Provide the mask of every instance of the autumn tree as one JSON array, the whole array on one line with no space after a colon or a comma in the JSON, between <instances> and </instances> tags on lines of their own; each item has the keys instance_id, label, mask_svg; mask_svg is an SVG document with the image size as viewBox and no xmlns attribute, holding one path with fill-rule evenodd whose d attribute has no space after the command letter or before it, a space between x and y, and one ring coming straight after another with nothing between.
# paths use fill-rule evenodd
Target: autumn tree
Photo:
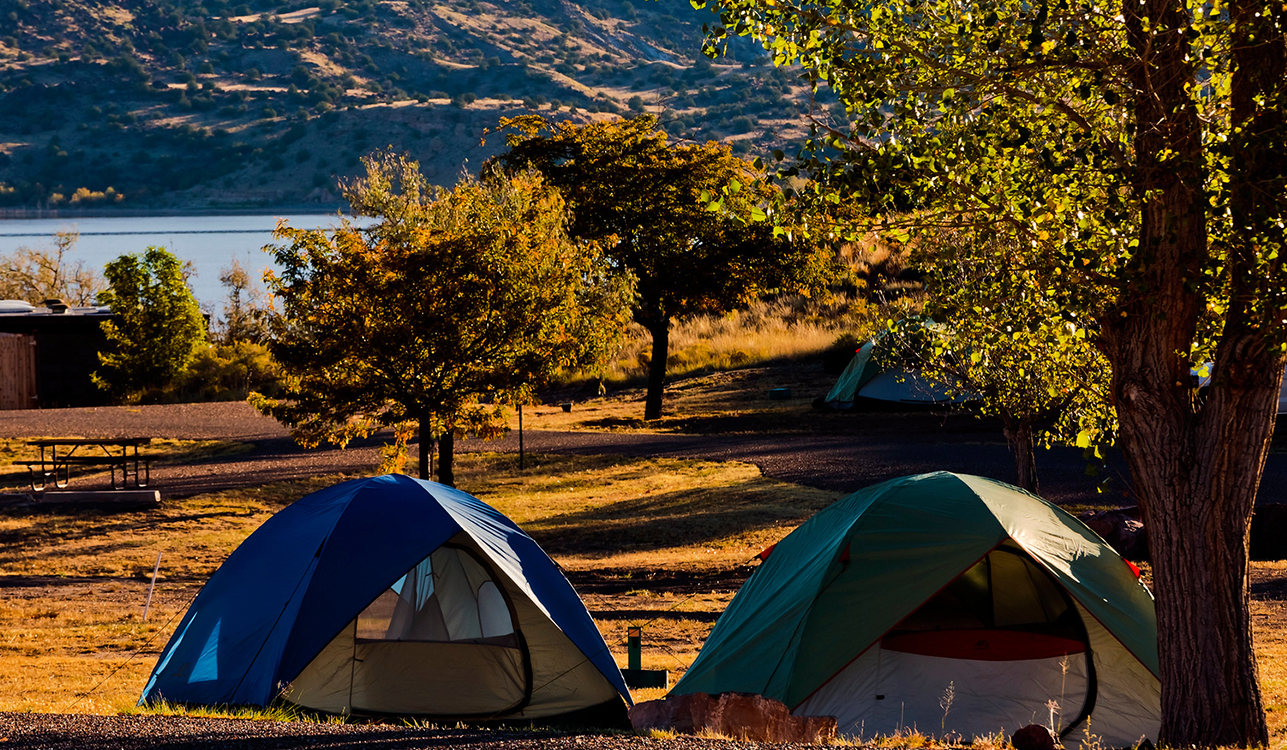
<instances>
[{"instance_id":1,"label":"autumn tree","mask_svg":"<svg viewBox=\"0 0 1287 750\"><path fill-rule=\"evenodd\" d=\"M95 384L119 398L133 400L152 390L165 388L184 372L206 340L206 322L188 285L183 262L163 247L148 247L144 253L126 254L108 263L104 270L109 287L98 295L98 302L111 308L112 317L100 325L113 348L98 355L102 367L91 376Z\"/></svg>"},{"instance_id":2,"label":"autumn tree","mask_svg":"<svg viewBox=\"0 0 1287 750\"><path fill-rule=\"evenodd\" d=\"M1266 745L1269 741L1252 640L1248 585L1248 524L1270 440L1284 361L1287 197L1287 7L1277 0L1234 0L1224 3L979 0L801 0L718 0L722 19L707 41L712 54L733 35L753 35L779 64L801 63L815 82L825 81L846 108L843 123L819 123L798 167L815 178L808 194L863 205L876 222L907 237L943 225L1002 228L1017 235L1011 268L1031 270L1030 283L1078 318L1096 321L1094 343L1111 366L1110 393L1120 422L1120 441L1149 535L1157 600L1163 717L1158 742L1173 746ZM1191 386L1190 366L1212 359L1212 386L1203 400Z\"/></svg>"},{"instance_id":3,"label":"autumn tree","mask_svg":"<svg viewBox=\"0 0 1287 750\"><path fill-rule=\"evenodd\" d=\"M754 299L773 292L806 291L817 285L829 269L817 243L799 240L763 221L777 190L766 183L753 164L733 155L727 145L710 142L703 145L672 145L652 114L624 120L578 124L568 121L553 123L535 114L502 120L501 127L514 130L507 138L509 149L497 159L510 172L535 167L563 193L573 211L572 234L604 242L614 262L638 278L634 319L653 336L644 419L660 418L672 320L699 313L727 313Z\"/></svg>"},{"instance_id":4,"label":"autumn tree","mask_svg":"<svg viewBox=\"0 0 1287 750\"><path fill-rule=\"evenodd\" d=\"M71 261L69 254L73 252L79 237L77 232L55 232L53 249L19 247L8 255L0 256L0 298L24 300L34 304L50 299L61 299L74 306L92 305L96 295L103 289L103 280L81 260Z\"/></svg>"},{"instance_id":5,"label":"autumn tree","mask_svg":"<svg viewBox=\"0 0 1287 750\"><path fill-rule=\"evenodd\" d=\"M271 320L270 351L283 370L284 390L280 401L253 394L252 403L287 426L300 443L312 446L324 440L340 445L384 426L394 426L402 443L415 431L420 435L420 476L427 479L430 440L440 438L440 481L453 485L453 439L468 433L488 437L503 432L503 405L529 401L535 388L565 369L593 368L613 351L627 322L631 279L612 273L597 244L569 240L564 199L535 172L467 178L450 191L431 187L414 161L387 152L363 159L366 175L340 186L355 216L377 219L371 226L359 227L346 222L334 232L279 225L275 235L283 244L270 248L281 271L268 276L269 289L280 303L280 313Z\"/></svg>"}]
</instances>

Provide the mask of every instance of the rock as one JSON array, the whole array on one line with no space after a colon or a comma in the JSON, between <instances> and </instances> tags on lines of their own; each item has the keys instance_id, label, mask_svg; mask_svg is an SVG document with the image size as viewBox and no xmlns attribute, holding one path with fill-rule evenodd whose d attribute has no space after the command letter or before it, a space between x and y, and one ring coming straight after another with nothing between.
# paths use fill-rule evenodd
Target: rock
<instances>
[{"instance_id":1,"label":"rock","mask_svg":"<svg viewBox=\"0 0 1287 750\"><path fill-rule=\"evenodd\" d=\"M1149 558L1147 532L1138 516L1138 508L1133 507L1117 510L1088 511L1078 516L1086 525L1098 534L1123 557L1132 560L1145 560Z\"/></svg>"},{"instance_id":2,"label":"rock","mask_svg":"<svg viewBox=\"0 0 1287 750\"><path fill-rule=\"evenodd\" d=\"M1061 747L1054 733L1046 727L1036 724L1031 724L1016 731L1011 738L1011 745L1017 750L1057 750Z\"/></svg>"},{"instance_id":3,"label":"rock","mask_svg":"<svg viewBox=\"0 0 1287 750\"><path fill-rule=\"evenodd\" d=\"M786 704L758 695L747 693L724 693L716 695L695 694L669 696L665 699L637 704L628 713L635 730L662 729L688 734L709 733L747 741L812 744L826 743L834 739L837 723L835 717L825 716L800 717L791 715Z\"/></svg>"}]
</instances>

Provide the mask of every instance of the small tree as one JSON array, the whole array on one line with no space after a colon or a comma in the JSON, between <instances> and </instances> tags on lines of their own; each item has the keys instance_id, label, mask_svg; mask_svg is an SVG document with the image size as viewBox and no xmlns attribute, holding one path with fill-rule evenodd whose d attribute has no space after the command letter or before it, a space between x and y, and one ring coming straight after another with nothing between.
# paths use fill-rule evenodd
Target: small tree
<instances>
[{"instance_id":1,"label":"small tree","mask_svg":"<svg viewBox=\"0 0 1287 750\"><path fill-rule=\"evenodd\" d=\"M277 367L270 356L265 343L269 337L268 320L271 313L265 294L253 282L249 273L234 259L231 266L220 271L220 280L227 293L222 317L214 325L211 344L200 348L183 377L176 384L176 390L184 397L204 401L245 399L253 390L274 397L279 388Z\"/></svg>"},{"instance_id":2,"label":"small tree","mask_svg":"<svg viewBox=\"0 0 1287 750\"><path fill-rule=\"evenodd\" d=\"M81 306L90 304L103 287L103 280L80 260L72 264L66 254L73 251L79 235L75 232L57 232L54 236L54 248L50 250L19 247L9 256L0 256L0 298L25 300L34 304L49 299L61 299L73 305Z\"/></svg>"},{"instance_id":3,"label":"small tree","mask_svg":"<svg viewBox=\"0 0 1287 750\"><path fill-rule=\"evenodd\" d=\"M628 319L629 282L609 273L609 264L596 245L568 239L563 199L534 172L466 179L450 192L430 187L415 162L389 153L363 158L367 176L340 186L355 215L377 217L375 225L361 229L346 223L332 234L280 225L276 236L287 243L271 249L282 272L268 277L270 290L282 303L282 313L273 319L270 351L282 367L285 385L280 402L252 394L252 404L287 425L301 444L313 446L325 440L341 446L382 426L395 426L400 448L414 431L420 434L420 477L427 478L430 437L441 436L439 480L453 485L453 438L470 433L490 438L504 430L502 405L529 401L534 388L563 369L593 367L613 352Z\"/></svg>"},{"instance_id":4,"label":"small tree","mask_svg":"<svg viewBox=\"0 0 1287 750\"><path fill-rule=\"evenodd\" d=\"M262 344L268 337L268 320L270 311L264 293L254 285L250 275L235 258L231 266L222 270L219 278L227 293L223 317L216 325L215 337L220 344L228 345L241 341Z\"/></svg>"},{"instance_id":5,"label":"small tree","mask_svg":"<svg viewBox=\"0 0 1287 750\"><path fill-rule=\"evenodd\" d=\"M651 114L627 120L579 125L566 121L555 124L536 115L501 120L501 127L518 131L507 139L511 149L499 157L500 163L515 171L535 167L563 192L574 211L573 234L609 243L608 253L619 266L637 275L639 295L634 310L635 320L650 331L653 341L644 419L660 418L671 321L696 313L726 313L764 294L782 291L803 292L817 287L828 274L828 258L814 244L792 241L763 218L775 194L752 164L733 155L728 146L717 144L671 146Z\"/></svg>"},{"instance_id":6,"label":"small tree","mask_svg":"<svg viewBox=\"0 0 1287 750\"><path fill-rule=\"evenodd\" d=\"M932 378L979 397L981 411L999 418L1015 462L1017 485L1036 494L1039 488L1034 453L1035 443L1075 445L1096 450L1115 441L1116 419L1108 397L1111 372L1104 357L1093 345L1095 323L1079 319L1047 296L1035 275L1016 267L1016 241L1003 233L945 229L925 234L909 255L925 278L929 293L923 311L944 324L916 329L927 338L903 349L917 354L919 366Z\"/></svg>"},{"instance_id":7,"label":"small tree","mask_svg":"<svg viewBox=\"0 0 1287 750\"><path fill-rule=\"evenodd\" d=\"M163 247L148 247L144 254L124 254L104 267L109 289L99 294L98 302L110 306L114 318L102 323L102 329L116 351L98 353L102 369L92 375L94 383L119 398L136 399L149 389L164 388L182 374L206 339L206 324L186 280L184 264Z\"/></svg>"}]
</instances>

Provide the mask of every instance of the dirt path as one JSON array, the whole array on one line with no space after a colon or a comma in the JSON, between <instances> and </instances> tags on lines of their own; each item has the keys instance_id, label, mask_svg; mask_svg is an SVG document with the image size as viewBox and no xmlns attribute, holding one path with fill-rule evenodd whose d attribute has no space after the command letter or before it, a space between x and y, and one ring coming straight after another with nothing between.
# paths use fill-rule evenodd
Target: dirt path
<instances>
[{"instance_id":1,"label":"dirt path","mask_svg":"<svg viewBox=\"0 0 1287 750\"><path fill-rule=\"evenodd\" d=\"M630 431L590 432L526 431L523 447L530 452L597 454L738 461L755 464L769 477L809 486L848 492L893 477L940 470L970 473L1011 482L1014 472L1012 460L1001 436L986 423L961 415L905 414L855 414L849 433L768 435L762 433L654 434ZM70 436L101 437L145 436L184 439L228 439L253 443L252 452L191 464L157 468L153 483L165 496L182 497L218 489L252 486L321 474L369 472L378 465L378 438L353 443L347 450L298 448L287 436L285 428L241 402L0 412L0 437ZM1131 504L1125 467L1119 458L1110 462L1107 492L1097 493L1097 478L1086 476L1087 462L1077 449L1058 448L1037 453L1042 495L1059 504ZM1267 463L1259 502L1287 502L1287 455L1273 453ZM491 442L463 440L459 450L518 452L518 435L512 432L504 439Z\"/></svg>"}]
</instances>

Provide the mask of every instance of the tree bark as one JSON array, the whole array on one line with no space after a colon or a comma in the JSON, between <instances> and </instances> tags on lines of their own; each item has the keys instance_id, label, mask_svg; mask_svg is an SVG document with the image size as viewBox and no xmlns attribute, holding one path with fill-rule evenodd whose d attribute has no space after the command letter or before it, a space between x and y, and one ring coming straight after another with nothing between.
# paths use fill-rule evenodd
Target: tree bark
<instances>
[{"instance_id":1,"label":"tree bark","mask_svg":"<svg viewBox=\"0 0 1287 750\"><path fill-rule=\"evenodd\" d=\"M667 366L668 351L669 319L661 316L659 319L645 324L652 336L652 346L644 420L654 420L660 418L662 409L662 399Z\"/></svg>"},{"instance_id":2,"label":"tree bark","mask_svg":"<svg viewBox=\"0 0 1287 750\"><path fill-rule=\"evenodd\" d=\"M1207 747L1269 744L1252 642L1248 584L1248 538L1251 513L1272 430L1281 364L1267 338L1272 332L1253 312L1255 298L1238 295L1239 260L1231 254L1229 271L1235 287L1215 360L1212 386L1203 405L1195 404L1187 358L1206 299L1197 281L1211 261L1206 225L1204 157L1197 111L1184 85L1195 79L1185 31L1192 22L1180 0L1145 0L1121 5L1136 62L1129 72L1135 95L1136 194L1143 199L1139 245L1128 266L1135 280L1103 320L1101 345L1112 366L1112 392L1121 426L1121 441L1149 537L1156 589L1162 712L1158 745Z\"/></svg>"},{"instance_id":3,"label":"tree bark","mask_svg":"<svg viewBox=\"0 0 1287 750\"><path fill-rule=\"evenodd\" d=\"M1272 429L1281 366L1267 361L1260 382L1213 383L1201 412L1188 419L1166 419L1163 395L1147 383L1140 370L1114 375L1124 447L1149 538L1156 589L1162 693L1162 725L1157 744L1172 746L1267 746L1268 739L1252 637L1248 585L1248 540L1251 515Z\"/></svg>"},{"instance_id":4,"label":"tree bark","mask_svg":"<svg viewBox=\"0 0 1287 750\"><path fill-rule=\"evenodd\" d=\"M1035 494L1039 491L1035 463L1033 439L1034 425L1030 420L1017 419L1003 414L1003 431L1013 455L1016 471L1016 486Z\"/></svg>"},{"instance_id":5,"label":"tree bark","mask_svg":"<svg viewBox=\"0 0 1287 750\"><path fill-rule=\"evenodd\" d=\"M438 470L439 482L450 487L455 487L454 474L454 435L451 430L447 430L442 435L439 442L439 465Z\"/></svg>"},{"instance_id":6,"label":"tree bark","mask_svg":"<svg viewBox=\"0 0 1287 750\"><path fill-rule=\"evenodd\" d=\"M420 479L425 480L431 479L430 472L432 449L432 441L429 421L426 417L418 421L418 474Z\"/></svg>"}]
</instances>

